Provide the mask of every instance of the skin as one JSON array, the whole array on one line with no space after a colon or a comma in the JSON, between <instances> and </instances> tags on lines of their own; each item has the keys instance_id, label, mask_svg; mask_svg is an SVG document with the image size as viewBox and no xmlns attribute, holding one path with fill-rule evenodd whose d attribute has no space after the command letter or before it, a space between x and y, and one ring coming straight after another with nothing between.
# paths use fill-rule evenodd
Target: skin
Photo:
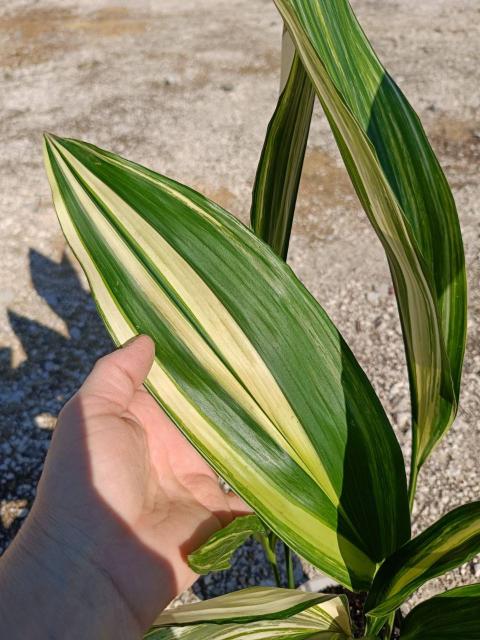
<instances>
[{"instance_id":1,"label":"skin","mask_svg":"<svg viewBox=\"0 0 480 640\"><path fill-rule=\"evenodd\" d=\"M114 639L139 639L171 599L190 586L197 577L187 564L186 557L214 532L249 510L237 496L223 492L214 473L186 440L142 386L153 362L154 344L148 336L139 336L120 349L99 360L78 392L61 411L31 512L21 530L0 561L0 636L11 639L35 638L39 640Z\"/></svg>"}]
</instances>

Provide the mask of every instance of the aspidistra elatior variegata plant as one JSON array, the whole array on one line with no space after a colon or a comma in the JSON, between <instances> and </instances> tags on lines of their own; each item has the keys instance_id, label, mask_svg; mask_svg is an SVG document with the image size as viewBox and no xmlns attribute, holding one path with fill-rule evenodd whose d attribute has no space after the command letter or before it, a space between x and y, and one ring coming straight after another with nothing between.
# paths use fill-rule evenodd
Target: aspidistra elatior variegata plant
<instances>
[{"instance_id":1,"label":"aspidistra elatior variegata plant","mask_svg":"<svg viewBox=\"0 0 480 640\"><path fill-rule=\"evenodd\" d=\"M276 174L281 159L301 169L309 123L308 114L297 105L310 105L312 86L324 110L359 198L386 252L395 288L403 331L411 386L413 439L410 499L413 503L417 473L432 449L452 423L457 410L466 333L466 284L463 247L457 213L450 189L417 116L398 87L379 61L358 22L347 0L274 0L297 49L288 82L269 126L257 174L252 203L252 225L257 232L286 255L295 202L288 198L289 181L283 193ZM292 120L296 113L304 115Z\"/></svg>"},{"instance_id":2,"label":"aspidistra elatior variegata plant","mask_svg":"<svg viewBox=\"0 0 480 640\"><path fill-rule=\"evenodd\" d=\"M139 332L152 336L156 345L156 358L146 386L176 424L222 477L245 499L268 526L294 550L341 583L356 590L369 588L378 564L409 538L410 528L404 467L400 449L381 405L362 369L324 311L281 259L255 235L223 209L191 189L136 164L82 142L46 136L45 159L57 212L66 238L85 271L101 315L116 343L122 343Z\"/></svg>"}]
</instances>

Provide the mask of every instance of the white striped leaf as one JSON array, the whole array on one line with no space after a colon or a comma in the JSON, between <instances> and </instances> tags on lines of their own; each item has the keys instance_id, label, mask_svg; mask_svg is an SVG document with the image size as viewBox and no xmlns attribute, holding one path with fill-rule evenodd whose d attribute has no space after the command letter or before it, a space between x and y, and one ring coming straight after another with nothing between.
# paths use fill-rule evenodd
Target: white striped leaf
<instances>
[{"instance_id":1,"label":"white striped leaf","mask_svg":"<svg viewBox=\"0 0 480 640\"><path fill-rule=\"evenodd\" d=\"M315 95L314 90L287 31L283 33L282 50L282 68L281 93L277 106L269 124L257 171L252 196L251 217L251 225L256 235L266 241L279 256L286 260L298 189L303 165Z\"/></svg>"},{"instance_id":2,"label":"white striped leaf","mask_svg":"<svg viewBox=\"0 0 480 640\"><path fill-rule=\"evenodd\" d=\"M338 640L352 637L348 605L345 596L336 596L321 594L308 594L294 590L268 587L255 587L231 593L205 601L164 611L157 619L154 626L146 637L150 640L164 640L176 638L218 640L248 637L265 639L284 638L323 638L327 640Z\"/></svg>"},{"instance_id":3,"label":"white striped leaf","mask_svg":"<svg viewBox=\"0 0 480 640\"><path fill-rule=\"evenodd\" d=\"M461 506L447 514L418 536L407 543L383 563L376 575L365 605L365 610L369 616L379 617L386 616L406 600L408 596L427 581L470 560L480 552L480 501Z\"/></svg>"},{"instance_id":4,"label":"white striped leaf","mask_svg":"<svg viewBox=\"0 0 480 640\"><path fill-rule=\"evenodd\" d=\"M457 213L450 189L417 116L398 87L382 66L355 17L348 0L274 0L286 24L302 62L326 114L358 196L387 254L397 297L406 348L411 387L413 427L412 476L412 498L417 472L434 446L452 423L457 409L466 333L466 284L463 248ZM306 82L296 85L308 105L310 88ZM291 98L292 105L302 101L299 93ZM282 155L289 155L289 149L282 149Z\"/></svg>"},{"instance_id":5,"label":"white striped leaf","mask_svg":"<svg viewBox=\"0 0 480 640\"><path fill-rule=\"evenodd\" d=\"M421 603L408 614L402 626L401 640L450 640L454 638L461 640L480 640L480 583L449 590Z\"/></svg>"},{"instance_id":6,"label":"white striped leaf","mask_svg":"<svg viewBox=\"0 0 480 640\"><path fill-rule=\"evenodd\" d=\"M188 556L188 564L194 571L200 574L205 574L209 572L225 570L231 567L231 559L233 554L239 546L243 544L249 537L255 534L260 534L267 535L268 530L259 518L255 515L250 514L236 518L224 528L212 534L208 540L201 546Z\"/></svg>"},{"instance_id":7,"label":"white striped leaf","mask_svg":"<svg viewBox=\"0 0 480 640\"><path fill-rule=\"evenodd\" d=\"M361 368L327 315L289 269L263 242L227 212L192 190L129 161L82 142L48 136L45 145L46 164L58 215L65 235L87 275L101 315L117 344L140 332L151 335L156 344L156 359L145 385L186 436L223 478L248 502L266 524L294 550L340 582L357 590L369 587L377 564L410 536L404 465L400 449L381 405Z\"/></svg>"}]
</instances>

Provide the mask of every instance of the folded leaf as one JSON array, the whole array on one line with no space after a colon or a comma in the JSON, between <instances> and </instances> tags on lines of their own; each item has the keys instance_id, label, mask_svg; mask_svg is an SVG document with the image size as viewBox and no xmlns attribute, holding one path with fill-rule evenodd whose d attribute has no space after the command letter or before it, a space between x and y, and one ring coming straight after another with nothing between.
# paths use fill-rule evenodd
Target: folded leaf
<instances>
[{"instance_id":1,"label":"folded leaf","mask_svg":"<svg viewBox=\"0 0 480 640\"><path fill-rule=\"evenodd\" d=\"M418 118L398 87L382 66L356 19L347 0L274 0L288 28L302 62L326 114L358 196L387 254L397 297L407 354L412 400L413 424L413 478L431 450L451 424L457 409L466 333L466 285L463 248L457 213L451 192ZM303 91L307 103L308 87L304 84Z\"/></svg>"},{"instance_id":2,"label":"folded leaf","mask_svg":"<svg viewBox=\"0 0 480 640\"><path fill-rule=\"evenodd\" d=\"M192 190L133 163L82 142L46 137L46 163L55 203L63 231L87 275L101 315L117 344L140 332L151 335L156 345L156 358L145 385L185 435L229 485L248 502L263 521L296 552L345 585L357 589L368 588L377 564L409 537L409 520L403 459L391 427L370 383L327 315L290 270L261 240L224 210Z\"/></svg>"},{"instance_id":3,"label":"folded leaf","mask_svg":"<svg viewBox=\"0 0 480 640\"><path fill-rule=\"evenodd\" d=\"M336 596L321 594L308 594L294 590L264 587L253 587L201 602L164 611L157 619L153 628L146 637L152 640L165 640L169 638L209 638L221 639L251 636L265 639L270 638L304 638L315 637L338 640L352 636L347 602L345 596Z\"/></svg>"},{"instance_id":4,"label":"folded leaf","mask_svg":"<svg viewBox=\"0 0 480 640\"><path fill-rule=\"evenodd\" d=\"M480 583L449 590L423 602L412 610L407 616L402 627L401 640L449 640L456 638L463 640L480 640Z\"/></svg>"},{"instance_id":5,"label":"folded leaf","mask_svg":"<svg viewBox=\"0 0 480 640\"><path fill-rule=\"evenodd\" d=\"M230 568L231 564L231 558L236 549L248 539L252 535L257 533L267 535L268 530L259 518L255 515L245 515L237 518L224 528L216 532L200 547L194 552L188 556L188 564L194 571L200 574L205 574L212 571L220 571Z\"/></svg>"},{"instance_id":6,"label":"folded leaf","mask_svg":"<svg viewBox=\"0 0 480 640\"><path fill-rule=\"evenodd\" d=\"M384 616L400 605L410 594L427 581L468 561L480 552L480 501L464 505L450 512L418 536L407 543L383 563L376 576L365 605L365 611L372 616Z\"/></svg>"},{"instance_id":7,"label":"folded leaf","mask_svg":"<svg viewBox=\"0 0 480 640\"><path fill-rule=\"evenodd\" d=\"M279 256L286 260L295 207L310 125L315 93L311 83L298 56L295 51L288 32L284 32L282 51L283 62L282 69L287 78L274 113L268 127L266 137L259 162L252 195L251 224L256 235L266 241Z\"/></svg>"}]
</instances>

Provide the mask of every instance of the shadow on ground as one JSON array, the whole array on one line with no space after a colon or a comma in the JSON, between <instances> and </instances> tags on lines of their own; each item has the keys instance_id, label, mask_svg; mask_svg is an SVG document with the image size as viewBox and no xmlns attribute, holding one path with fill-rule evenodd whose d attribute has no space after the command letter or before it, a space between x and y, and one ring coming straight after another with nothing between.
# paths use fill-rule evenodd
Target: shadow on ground
<instances>
[{"instance_id":1,"label":"shadow on ground","mask_svg":"<svg viewBox=\"0 0 480 640\"><path fill-rule=\"evenodd\" d=\"M95 360L111 348L111 342L96 312L92 298L83 288L68 257L64 254L59 264L31 249L29 259L32 285L37 293L65 323L68 333L68 337L27 317L8 311L10 325L22 345L26 358L18 367L11 367L11 350L7 348L0 349L0 403L2 410L0 433L0 500L13 501L26 509L30 508L57 414L65 402L76 390L91 368ZM20 525L20 519L3 514L0 523L0 547L5 547L14 536Z\"/></svg>"}]
</instances>

